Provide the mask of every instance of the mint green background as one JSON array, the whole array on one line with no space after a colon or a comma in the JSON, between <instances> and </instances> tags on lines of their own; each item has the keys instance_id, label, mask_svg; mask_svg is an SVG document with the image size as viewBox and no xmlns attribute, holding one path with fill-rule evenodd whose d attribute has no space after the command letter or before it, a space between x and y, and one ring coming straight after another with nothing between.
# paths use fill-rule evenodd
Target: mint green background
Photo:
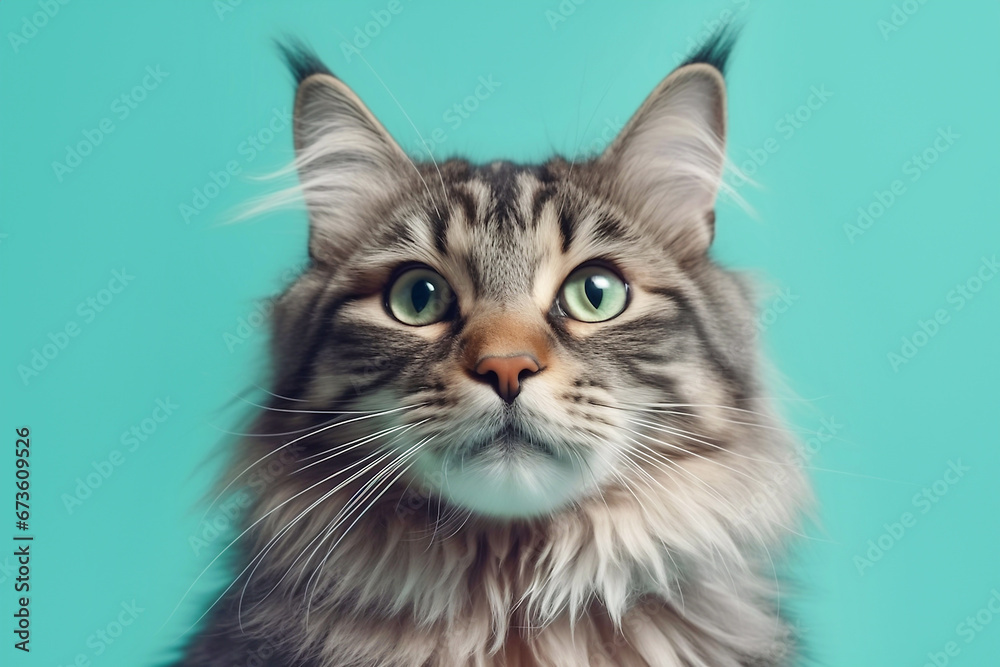
<instances>
[{"instance_id":1,"label":"mint green background","mask_svg":"<svg viewBox=\"0 0 1000 667\"><path fill-rule=\"evenodd\" d=\"M409 149L438 126L448 131L442 152L529 160L599 142L606 123L623 122L703 29L728 9L747 23L730 71L730 155L739 163L773 136L779 148L755 174L759 187L741 187L757 218L730 204L720 204L716 255L730 265L754 269L762 278L763 307L784 287L797 299L766 330L767 349L783 379L773 390L805 439L830 418L842 427L811 461L818 499L817 524L795 548L789 599L815 664L850 667L922 664L952 640L961 650L948 664L986 667L1000 656L1000 617L967 642L956 626L982 608L1000 583L997 483L1000 280L990 282L960 311L947 294L1000 249L996 200L1000 135L997 124L1000 5L986 0L927 3L886 39L877 25L894 11L890 0L817 3L786 1L586 2L553 30L545 14L559 2L436 3L403 0L403 11L350 63L337 45L387 2L244 2L221 16L211 2L70 2L15 53L7 38L39 5L9 0L2 3L0 169L0 302L3 321L0 378L4 450L13 445L15 426L30 425L33 439L33 650L29 658L11 649L12 575L0 568L2 664L68 665L81 653L103 667L153 664L197 616L207 591L224 573L213 569L171 616L182 595L223 540L196 555L188 540L199 528L198 500L216 469L208 455L248 408L233 396L261 377L266 336L261 328L230 353L222 337L264 297L281 288L281 274L304 258L305 218L296 210L236 225L221 225L236 207L272 187L252 179L285 164L292 154L287 128L250 163L238 145L291 103L292 86L269 41L285 31L307 38ZM16 369L71 319L81 324L80 334L26 387ZM107 116L116 129L60 184L50 164ZM231 159L244 171L188 225L177 208ZM842 228L898 178L907 192L853 245ZM886 355L943 307L951 318L913 359L894 372ZM71 514L61 498L116 448L125 462ZM123 449L120 434L150 415L159 397L181 406L135 453ZM854 560L907 510L918 522L873 566L860 575ZM170 75L123 121L114 116L110 104L157 64ZM489 74L502 86L454 131L441 116ZM915 184L903 172L904 162L931 145L942 126L961 136ZM76 308L123 267L136 279L88 324ZM972 469L923 515L911 498L958 460ZM145 611L100 656L88 638L133 600ZM813 85L834 93L789 139L775 125L807 100ZM3 545L12 531L11 500L1 500ZM4 472L1 498L12 497L12 474Z\"/></svg>"}]
</instances>

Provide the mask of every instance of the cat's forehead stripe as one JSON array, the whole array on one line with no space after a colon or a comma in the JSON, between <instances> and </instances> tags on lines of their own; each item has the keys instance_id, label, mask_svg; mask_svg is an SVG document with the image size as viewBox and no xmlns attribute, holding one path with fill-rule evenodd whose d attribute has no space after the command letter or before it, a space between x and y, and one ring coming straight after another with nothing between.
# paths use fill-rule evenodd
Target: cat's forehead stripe
<instances>
[{"instance_id":1,"label":"cat's forehead stripe","mask_svg":"<svg viewBox=\"0 0 1000 667\"><path fill-rule=\"evenodd\" d=\"M449 220L440 220L432 216L435 240L442 240L444 247L438 246L439 252L459 258L465 265L477 295L503 298L528 292L538 263L540 251L529 231L533 227L534 197L540 182L528 170L503 161L465 172L465 178L453 183L450 189Z\"/></svg>"}]
</instances>

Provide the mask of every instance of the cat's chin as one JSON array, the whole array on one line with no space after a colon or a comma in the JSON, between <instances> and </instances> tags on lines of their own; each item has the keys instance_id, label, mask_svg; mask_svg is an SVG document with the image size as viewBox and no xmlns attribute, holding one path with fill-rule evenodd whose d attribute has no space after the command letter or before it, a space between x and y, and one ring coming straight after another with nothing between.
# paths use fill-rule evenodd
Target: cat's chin
<instances>
[{"instance_id":1,"label":"cat's chin","mask_svg":"<svg viewBox=\"0 0 1000 667\"><path fill-rule=\"evenodd\" d=\"M426 453L417 458L413 469L423 482L449 503L485 516L505 519L532 518L554 513L586 495L594 483L593 475L581 465L578 457L561 458L535 446L509 444L505 447L481 450L471 457L446 457L433 453Z\"/></svg>"}]
</instances>

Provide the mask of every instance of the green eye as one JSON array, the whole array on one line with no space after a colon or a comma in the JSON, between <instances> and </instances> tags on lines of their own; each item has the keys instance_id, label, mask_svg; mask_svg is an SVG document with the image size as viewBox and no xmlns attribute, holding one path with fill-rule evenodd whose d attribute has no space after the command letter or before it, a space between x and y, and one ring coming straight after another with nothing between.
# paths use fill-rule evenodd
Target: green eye
<instances>
[{"instance_id":1,"label":"green eye","mask_svg":"<svg viewBox=\"0 0 1000 667\"><path fill-rule=\"evenodd\" d=\"M405 324L417 326L427 325L440 321L446 315L453 300L453 294L450 287L442 276L428 268L413 268L400 274L390 288L387 299L387 307L393 317Z\"/></svg>"},{"instance_id":2,"label":"green eye","mask_svg":"<svg viewBox=\"0 0 1000 667\"><path fill-rule=\"evenodd\" d=\"M560 304L567 314L575 319L586 322L601 322L614 318L624 310L627 302L627 285L614 271L599 265L591 265L576 269L565 282L560 293Z\"/></svg>"}]
</instances>

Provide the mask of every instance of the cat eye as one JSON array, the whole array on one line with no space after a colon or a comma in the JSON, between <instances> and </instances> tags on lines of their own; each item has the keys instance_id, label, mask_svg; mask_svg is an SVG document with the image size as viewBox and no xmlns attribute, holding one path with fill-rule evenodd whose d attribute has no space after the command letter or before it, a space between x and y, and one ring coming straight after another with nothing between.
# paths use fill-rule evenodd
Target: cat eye
<instances>
[{"instance_id":1,"label":"cat eye","mask_svg":"<svg viewBox=\"0 0 1000 667\"><path fill-rule=\"evenodd\" d=\"M566 314L575 319L591 323L607 321L617 316L626 308L628 292L627 285L617 273L604 265L590 264L576 269L566 280L559 294L559 304Z\"/></svg>"},{"instance_id":2,"label":"cat eye","mask_svg":"<svg viewBox=\"0 0 1000 667\"><path fill-rule=\"evenodd\" d=\"M443 320L448 313L454 299L452 289L441 275L426 267L415 267L404 271L396 277L387 294L386 301L386 308L393 317L404 324L416 326L428 325Z\"/></svg>"}]
</instances>

